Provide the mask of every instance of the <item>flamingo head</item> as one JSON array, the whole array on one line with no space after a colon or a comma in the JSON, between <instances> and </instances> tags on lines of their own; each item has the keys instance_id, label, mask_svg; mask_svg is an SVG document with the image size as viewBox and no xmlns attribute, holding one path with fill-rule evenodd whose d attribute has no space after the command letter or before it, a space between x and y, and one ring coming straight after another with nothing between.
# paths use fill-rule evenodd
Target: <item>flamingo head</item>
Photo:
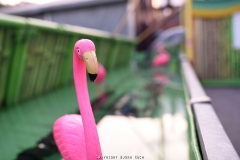
<instances>
[{"instance_id":1,"label":"flamingo head","mask_svg":"<svg viewBox=\"0 0 240 160\"><path fill-rule=\"evenodd\" d=\"M85 39L81 39L75 43L74 50L74 54L77 54L79 58L85 62L88 74L91 82L94 82L97 77L98 71L98 63L96 55L96 49L94 44L91 40Z\"/></svg>"}]
</instances>

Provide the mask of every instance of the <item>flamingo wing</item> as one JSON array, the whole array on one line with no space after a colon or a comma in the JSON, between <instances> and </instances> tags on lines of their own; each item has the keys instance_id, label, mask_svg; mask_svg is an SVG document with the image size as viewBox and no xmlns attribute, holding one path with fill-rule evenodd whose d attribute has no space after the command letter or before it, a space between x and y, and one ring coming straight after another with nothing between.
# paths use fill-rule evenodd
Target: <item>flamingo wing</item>
<instances>
[{"instance_id":1,"label":"flamingo wing","mask_svg":"<svg viewBox=\"0 0 240 160\"><path fill-rule=\"evenodd\" d=\"M76 114L68 114L70 115L65 115L57 119L54 124L53 129L53 133L55 141L61 154L64 159L65 160L86 160L86 147L85 142L83 125L81 116Z\"/></svg>"}]
</instances>

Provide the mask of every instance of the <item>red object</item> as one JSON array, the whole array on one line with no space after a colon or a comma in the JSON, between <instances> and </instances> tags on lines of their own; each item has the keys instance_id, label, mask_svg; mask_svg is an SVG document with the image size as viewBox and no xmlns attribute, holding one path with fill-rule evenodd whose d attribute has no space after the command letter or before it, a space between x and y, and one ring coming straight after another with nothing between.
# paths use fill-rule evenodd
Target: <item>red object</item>
<instances>
[{"instance_id":1,"label":"red object","mask_svg":"<svg viewBox=\"0 0 240 160\"><path fill-rule=\"evenodd\" d=\"M169 82L169 77L167 75L159 73L154 73L154 77L157 81L162 83L165 84Z\"/></svg>"},{"instance_id":2,"label":"red object","mask_svg":"<svg viewBox=\"0 0 240 160\"><path fill-rule=\"evenodd\" d=\"M153 59L152 64L153 67L163 66L167 64L170 60L170 56L168 52L163 48L162 44L158 44L160 45L157 45L157 50L159 54Z\"/></svg>"}]
</instances>

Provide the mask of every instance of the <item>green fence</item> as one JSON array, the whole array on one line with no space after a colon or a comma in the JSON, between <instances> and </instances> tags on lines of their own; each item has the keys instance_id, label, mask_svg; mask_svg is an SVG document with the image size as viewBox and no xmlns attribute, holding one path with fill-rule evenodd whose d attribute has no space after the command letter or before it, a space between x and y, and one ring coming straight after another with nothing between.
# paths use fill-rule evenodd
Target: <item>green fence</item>
<instances>
[{"instance_id":1,"label":"green fence","mask_svg":"<svg viewBox=\"0 0 240 160\"><path fill-rule=\"evenodd\" d=\"M240 86L240 50L233 48L233 42L232 37L234 33L232 24L233 22L233 16L236 12L240 11L240 0L213 0L215 1L209 0L200 1L198 0L193 0L192 2L193 6L192 10L193 14L193 40L194 56L195 58L193 62L197 73L204 86L205 85L216 86Z\"/></svg>"},{"instance_id":2,"label":"green fence","mask_svg":"<svg viewBox=\"0 0 240 160\"><path fill-rule=\"evenodd\" d=\"M28 18L24 18L0 14L0 106L6 105L7 106L16 104L22 101L49 91L56 88L72 82L72 53L74 44L78 39L87 38L93 40L96 46L96 53L98 57L98 61L106 67L107 71L109 71L128 65L131 54L135 46L135 40L124 36L113 37L110 33L76 26L66 25L40 20Z\"/></svg>"},{"instance_id":3,"label":"green fence","mask_svg":"<svg viewBox=\"0 0 240 160\"><path fill-rule=\"evenodd\" d=\"M240 51L233 48L232 41L232 20L231 16L226 18L211 19L197 18L195 20L195 44L196 66L196 70L200 78L204 84L219 85L240 85L240 55L239 57Z\"/></svg>"}]
</instances>

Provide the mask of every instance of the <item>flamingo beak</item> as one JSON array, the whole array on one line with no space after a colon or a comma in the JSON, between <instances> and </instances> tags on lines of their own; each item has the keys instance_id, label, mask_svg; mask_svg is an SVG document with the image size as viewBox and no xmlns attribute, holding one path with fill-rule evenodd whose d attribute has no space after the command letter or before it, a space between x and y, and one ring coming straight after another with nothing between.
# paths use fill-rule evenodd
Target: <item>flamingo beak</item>
<instances>
[{"instance_id":1,"label":"flamingo beak","mask_svg":"<svg viewBox=\"0 0 240 160\"><path fill-rule=\"evenodd\" d=\"M89 52L85 52L82 56L83 61L85 62L88 74L91 82L94 82L97 77L98 71L98 63L95 51L87 51Z\"/></svg>"}]
</instances>

